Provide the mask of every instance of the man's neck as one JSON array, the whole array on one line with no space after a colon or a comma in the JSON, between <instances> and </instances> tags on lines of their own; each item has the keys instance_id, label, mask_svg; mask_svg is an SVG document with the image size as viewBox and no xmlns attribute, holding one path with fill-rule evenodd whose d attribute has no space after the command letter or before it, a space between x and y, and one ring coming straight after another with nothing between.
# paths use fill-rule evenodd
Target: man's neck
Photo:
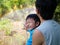
<instances>
[{"instance_id":1,"label":"man's neck","mask_svg":"<svg viewBox=\"0 0 60 45\"><path fill-rule=\"evenodd\" d=\"M40 19L41 23L43 23L45 21L41 16Z\"/></svg>"}]
</instances>

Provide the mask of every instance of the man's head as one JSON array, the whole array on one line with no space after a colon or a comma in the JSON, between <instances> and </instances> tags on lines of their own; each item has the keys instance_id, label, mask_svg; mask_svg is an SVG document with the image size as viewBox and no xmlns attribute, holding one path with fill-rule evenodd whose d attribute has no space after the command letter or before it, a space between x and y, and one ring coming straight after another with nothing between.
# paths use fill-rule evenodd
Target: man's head
<instances>
[{"instance_id":1,"label":"man's head","mask_svg":"<svg viewBox=\"0 0 60 45\"><path fill-rule=\"evenodd\" d=\"M53 15L57 5L57 1L55 0L36 0L35 6L36 6L37 13L45 20L49 20L53 18Z\"/></svg>"},{"instance_id":2,"label":"man's head","mask_svg":"<svg viewBox=\"0 0 60 45\"><path fill-rule=\"evenodd\" d=\"M31 14L27 16L26 20L26 24L25 25L27 29L33 29L40 25L40 21L38 16L35 14Z\"/></svg>"}]
</instances>

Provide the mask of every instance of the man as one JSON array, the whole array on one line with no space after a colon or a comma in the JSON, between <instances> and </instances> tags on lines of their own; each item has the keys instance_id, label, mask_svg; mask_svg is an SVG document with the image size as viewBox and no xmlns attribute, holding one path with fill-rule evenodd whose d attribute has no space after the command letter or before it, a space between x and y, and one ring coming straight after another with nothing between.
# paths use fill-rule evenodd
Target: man
<instances>
[{"instance_id":1,"label":"man","mask_svg":"<svg viewBox=\"0 0 60 45\"><path fill-rule=\"evenodd\" d=\"M52 20L54 13L55 10L57 5L57 1L55 0L36 0L36 5L35 3L36 7L36 10L37 14L40 19L41 23L39 27L37 27L33 35L33 38L32 45L60 45L60 23L59 25L56 21Z\"/></svg>"}]
</instances>

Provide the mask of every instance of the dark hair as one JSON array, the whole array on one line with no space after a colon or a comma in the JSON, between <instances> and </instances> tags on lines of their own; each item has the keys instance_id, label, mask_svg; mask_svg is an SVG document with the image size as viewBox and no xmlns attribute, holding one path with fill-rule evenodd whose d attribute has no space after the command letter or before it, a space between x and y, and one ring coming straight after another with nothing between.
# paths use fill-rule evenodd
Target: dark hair
<instances>
[{"instance_id":1,"label":"dark hair","mask_svg":"<svg viewBox=\"0 0 60 45\"><path fill-rule=\"evenodd\" d=\"M35 23L38 22L40 23L40 21L39 17L35 14L29 14L26 18L26 20L30 18L34 19ZM40 25L40 24L39 23L39 25Z\"/></svg>"},{"instance_id":2,"label":"dark hair","mask_svg":"<svg viewBox=\"0 0 60 45\"><path fill-rule=\"evenodd\" d=\"M36 0L36 1L35 5L39 12L40 12L40 16L45 20L48 20L53 18L53 15L57 5L57 1L55 0Z\"/></svg>"}]
</instances>

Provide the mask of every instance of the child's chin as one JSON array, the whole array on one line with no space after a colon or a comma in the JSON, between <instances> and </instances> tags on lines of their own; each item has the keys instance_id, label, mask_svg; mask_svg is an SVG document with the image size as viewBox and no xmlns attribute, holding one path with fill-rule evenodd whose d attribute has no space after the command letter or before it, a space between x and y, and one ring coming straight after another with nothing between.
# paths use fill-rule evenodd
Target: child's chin
<instances>
[{"instance_id":1,"label":"child's chin","mask_svg":"<svg viewBox=\"0 0 60 45\"><path fill-rule=\"evenodd\" d=\"M34 28L31 28L27 30L32 30Z\"/></svg>"}]
</instances>

